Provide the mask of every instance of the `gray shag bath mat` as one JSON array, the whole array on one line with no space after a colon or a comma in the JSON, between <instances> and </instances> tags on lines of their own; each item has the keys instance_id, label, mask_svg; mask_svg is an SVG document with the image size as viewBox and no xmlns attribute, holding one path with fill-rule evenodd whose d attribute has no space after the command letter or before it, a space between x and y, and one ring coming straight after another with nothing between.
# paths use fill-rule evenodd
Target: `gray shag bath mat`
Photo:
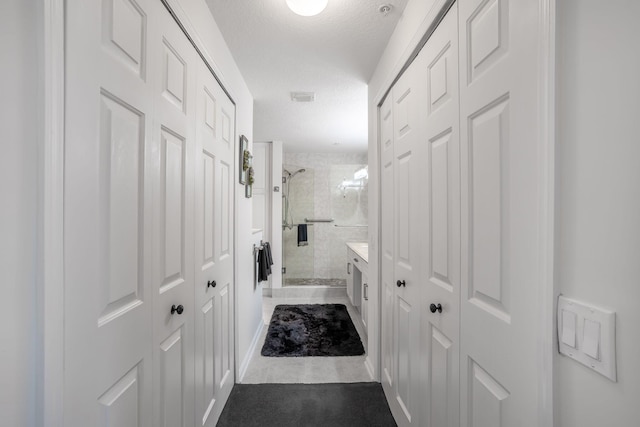
<instances>
[{"instance_id":1,"label":"gray shag bath mat","mask_svg":"<svg viewBox=\"0 0 640 427\"><path fill-rule=\"evenodd\" d=\"M305 305L280 305L276 306L271 320L263 348L261 352L262 356L277 357L330 356L356 356L364 354L364 350L361 340L349 315L346 306L342 304L309 304Z\"/></svg>"}]
</instances>

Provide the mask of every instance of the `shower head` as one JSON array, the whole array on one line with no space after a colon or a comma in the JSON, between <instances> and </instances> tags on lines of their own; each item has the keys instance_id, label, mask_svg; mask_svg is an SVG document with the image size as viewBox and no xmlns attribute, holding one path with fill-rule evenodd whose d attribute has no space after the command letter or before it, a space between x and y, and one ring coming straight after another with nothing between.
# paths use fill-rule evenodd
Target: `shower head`
<instances>
[{"instance_id":1,"label":"shower head","mask_svg":"<svg viewBox=\"0 0 640 427\"><path fill-rule=\"evenodd\" d=\"M290 179L294 176L299 173L305 172L307 170L303 168L302 168L292 173L286 169L283 169L284 173L286 174L288 179Z\"/></svg>"},{"instance_id":2,"label":"shower head","mask_svg":"<svg viewBox=\"0 0 640 427\"><path fill-rule=\"evenodd\" d=\"M296 174L305 172L307 170L303 168L300 169L294 172L291 175L290 174L291 178L296 175Z\"/></svg>"}]
</instances>

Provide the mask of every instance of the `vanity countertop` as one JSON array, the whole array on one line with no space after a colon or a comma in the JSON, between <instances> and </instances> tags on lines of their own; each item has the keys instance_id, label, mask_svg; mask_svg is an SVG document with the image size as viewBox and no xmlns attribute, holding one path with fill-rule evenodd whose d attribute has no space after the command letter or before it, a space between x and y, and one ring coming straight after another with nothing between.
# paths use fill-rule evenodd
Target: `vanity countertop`
<instances>
[{"instance_id":1,"label":"vanity countertop","mask_svg":"<svg viewBox=\"0 0 640 427\"><path fill-rule=\"evenodd\" d=\"M368 263L368 243L366 242L348 242L347 245L350 248L366 262Z\"/></svg>"}]
</instances>

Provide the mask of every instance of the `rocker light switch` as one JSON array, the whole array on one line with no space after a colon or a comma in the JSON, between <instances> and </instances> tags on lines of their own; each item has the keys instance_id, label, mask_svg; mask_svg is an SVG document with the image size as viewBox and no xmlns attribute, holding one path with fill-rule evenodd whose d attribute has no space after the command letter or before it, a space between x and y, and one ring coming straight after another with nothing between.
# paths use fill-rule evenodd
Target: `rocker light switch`
<instances>
[{"instance_id":1,"label":"rocker light switch","mask_svg":"<svg viewBox=\"0 0 640 427\"><path fill-rule=\"evenodd\" d=\"M562 310L562 321L563 325L562 330L562 342L570 347L575 348L576 346L576 314L566 310Z\"/></svg>"},{"instance_id":2,"label":"rocker light switch","mask_svg":"<svg viewBox=\"0 0 640 427\"><path fill-rule=\"evenodd\" d=\"M596 360L600 360L599 354L600 334L600 323L592 320L585 319L584 324L583 351L586 355Z\"/></svg>"},{"instance_id":3,"label":"rocker light switch","mask_svg":"<svg viewBox=\"0 0 640 427\"><path fill-rule=\"evenodd\" d=\"M617 382L615 331L615 312L561 296L558 298L557 317L558 349L561 354L582 364L615 382Z\"/></svg>"}]
</instances>

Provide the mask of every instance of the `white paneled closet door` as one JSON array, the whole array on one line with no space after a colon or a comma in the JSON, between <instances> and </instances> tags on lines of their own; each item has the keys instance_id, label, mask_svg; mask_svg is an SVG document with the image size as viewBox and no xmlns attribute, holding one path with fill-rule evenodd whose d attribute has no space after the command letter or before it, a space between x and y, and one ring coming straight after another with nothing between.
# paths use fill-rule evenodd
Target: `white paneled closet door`
<instances>
[{"instance_id":1,"label":"white paneled closet door","mask_svg":"<svg viewBox=\"0 0 640 427\"><path fill-rule=\"evenodd\" d=\"M381 139L382 315L382 384L398 425L497 427L501 426L539 426L539 336L540 232L540 184L544 174L539 146L539 110L538 1L459 0L448 12L413 63L393 87L390 97L380 108ZM414 346L415 331L419 329L420 353L416 359ZM410 282L418 279L420 292L411 294ZM394 288L394 281L408 277L405 286Z\"/></svg>"},{"instance_id":2,"label":"white paneled closet door","mask_svg":"<svg viewBox=\"0 0 640 427\"><path fill-rule=\"evenodd\" d=\"M382 163L381 186L383 204L382 209L382 382L398 425L414 425L440 427L458 426L459 420L459 380L460 212L457 8L454 4L415 60L395 85L380 110Z\"/></svg>"},{"instance_id":3,"label":"white paneled closet door","mask_svg":"<svg viewBox=\"0 0 640 427\"><path fill-rule=\"evenodd\" d=\"M540 206L541 177L539 97L539 2L532 0L465 0L460 2L460 74L462 206L461 386L461 424L486 427L538 426L539 345L538 340L540 268L539 260Z\"/></svg>"},{"instance_id":4,"label":"white paneled closet door","mask_svg":"<svg viewBox=\"0 0 640 427\"><path fill-rule=\"evenodd\" d=\"M68 0L66 10L65 263L65 340L64 409L65 425L176 427L215 424L233 384L233 169L235 108L175 21L159 0L106 0L99 2Z\"/></svg>"},{"instance_id":5,"label":"white paneled closet door","mask_svg":"<svg viewBox=\"0 0 640 427\"><path fill-rule=\"evenodd\" d=\"M388 96L379 110L381 165L381 241L381 338L381 381L387 396L393 396L393 388L395 384L393 341L393 323L394 277L394 233L393 229L394 213L393 201L394 193L394 183L393 168L394 164L393 141L393 123L392 96Z\"/></svg>"},{"instance_id":6,"label":"white paneled closet door","mask_svg":"<svg viewBox=\"0 0 640 427\"><path fill-rule=\"evenodd\" d=\"M68 426L152 426L153 332L154 283L153 260L154 183L157 178L154 172L153 123L154 80L150 70L147 42L154 31L153 22L147 19L155 6L153 1L106 0L102 2L78 0L69 0L66 5L66 75L64 216L65 280L64 311L64 424Z\"/></svg>"},{"instance_id":7,"label":"white paneled closet door","mask_svg":"<svg viewBox=\"0 0 640 427\"><path fill-rule=\"evenodd\" d=\"M154 296L154 427L194 426L193 394L194 390L194 321L197 308L193 305L194 281L194 224L195 120L197 67L199 60L193 48L169 13L161 8L153 17L157 21L158 31L152 34L149 43L150 70L154 80L153 164L152 168L157 177L154 203L155 243L153 292Z\"/></svg>"},{"instance_id":8,"label":"white paneled closet door","mask_svg":"<svg viewBox=\"0 0 640 427\"><path fill-rule=\"evenodd\" d=\"M234 141L235 118L233 105L204 63L200 60L196 95L196 190L195 251L196 255L195 276L195 303L196 353L195 357L196 393L196 421L198 425L214 427L234 383L233 316L233 240L234 218L232 212Z\"/></svg>"},{"instance_id":9,"label":"white paneled closet door","mask_svg":"<svg viewBox=\"0 0 640 427\"><path fill-rule=\"evenodd\" d=\"M383 369L390 380L383 382L383 387L399 425L419 425L420 399L420 383L417 379L420 373L420 293L424 284L420 275L420 265L424 261L421 238L425 224L420 215L421 170L425 166L421 163L422 139L420 109L424 97L425 83L419 72L419 67L411 67L397 82L391 94L393 121L391 126L393 133L391 146L383 148L383 189L383 197L390 195L391 199L383 199L388 207L383 216L383 228L391 228L392 234L383 235L383 265L383 300L384 336L392 342L387 342L389 353L383 359Z\"/></svg>"},{"instance_id":10,"label":"white paneled closet door","mask_svg":"<svg viewBox=\"0 0 640 427\"><path fill-rule=\"evenodd\" d=\"M416 62L416 66L422 66L421 74L427 83L425 108L421 112L421 118L424 124L422 143L426 145L422 170L423 174L420 199L424 203L421 207L421 239L425 252L421 274L423 286L421 297L423 318L422 346L424 376L426 380L424 394L426 398L421 403L423 414L421 425L425 427L450 427L459 426L460 275L460 148L458 70L458 27L457 4L454 4L432 35L420 54L425 59Z\"/></svg>"}]
</instances>

